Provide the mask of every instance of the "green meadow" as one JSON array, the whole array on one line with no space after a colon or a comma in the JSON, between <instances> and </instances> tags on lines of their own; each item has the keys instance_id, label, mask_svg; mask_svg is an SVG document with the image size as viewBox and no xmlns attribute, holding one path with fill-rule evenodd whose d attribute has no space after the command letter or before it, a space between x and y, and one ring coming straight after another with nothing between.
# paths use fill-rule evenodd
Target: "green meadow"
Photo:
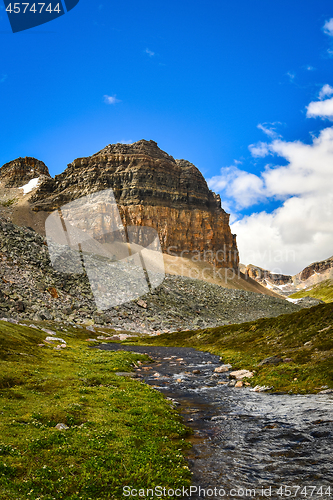
<instances>
[{"instance_id":1,"label":"green meadow","mask_svg":"<svg viewBox=\"0 0 333 500\"><path fill-rule=\"evenodd\" d=\"M191 475L184 457L184 452L189 445L185 439L189 431L185 428L172 404L159 393L139 380L119 375L115 372L131 372L134 363L150 361L146 356L124 351L112 352L89 348L86 330L70 328L65 331L58 331L56 335L68 342L65 349L57 350L51 345L38 347L48 335L40 330L0 321L0 412L0 500L40 499L87 500L122 498L123 486L129 485L136 489L160 486L176 487L190 484ZM58 430L54 427L61 422L68 429Z\"/></svg>"},{"instance_id":2,"label":"green meadow","mask_svg":"<svg viewBox=\"0 0 333 500\"><path fill-rule=\"evenodd\" d=\"M314 298L320 299L327 303L333 302L333 281L329 279L323 281L312 287L295 293L289 296L292 298L315 297Z\"/></svg>"}]
</instances>

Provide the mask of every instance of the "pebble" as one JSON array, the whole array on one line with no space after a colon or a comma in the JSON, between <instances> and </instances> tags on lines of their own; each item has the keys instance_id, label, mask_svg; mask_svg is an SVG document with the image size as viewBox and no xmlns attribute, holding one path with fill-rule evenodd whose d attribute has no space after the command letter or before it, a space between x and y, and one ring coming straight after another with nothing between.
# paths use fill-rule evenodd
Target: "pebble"
<instances>
[{"instance_id":1,"label":"pebble","mask_svg":"<svg viewBox=\"0 0 333 500\"><path fill-rule=\"evenodd\" d=\"M66 341L61 338L57 337L46 337L45 341L48 341L46 342L50 341L53 342L51 341L63 342L61 343L66 344Z\"/></svg>"},{"instance_id":2,"label":"pebble","mask_svg":"<svg viewBox=\"0 0 333 500\"><path fill-rule=\"evenodd\" d=\"M62 431L60 430L65 430L69 429L69 427L63 423L58 423L55 427L55 429L59 430Z\"/></svg>"},{"instance_id":3,"label":"pebble","mask_svg":"<svg viewBox=\"0 0 333 500\"><path fill-rule=\"evenodd\" d=\"M222 365L220 366L215 368L213 372L220 373L228 372L232 367L231 365Z\"/></svg>"},{"instance_id":4,"label":"pebble","mask_svg":"<svg viewBox=\"0 0 333 500\"><path fill-rule=\"evenodd\" d=\"M271 386L267 386L263 385L265 386L256 385L255 387L250 389L251 392L263 392L273 389Z\"/></svg>"}]
</instances>

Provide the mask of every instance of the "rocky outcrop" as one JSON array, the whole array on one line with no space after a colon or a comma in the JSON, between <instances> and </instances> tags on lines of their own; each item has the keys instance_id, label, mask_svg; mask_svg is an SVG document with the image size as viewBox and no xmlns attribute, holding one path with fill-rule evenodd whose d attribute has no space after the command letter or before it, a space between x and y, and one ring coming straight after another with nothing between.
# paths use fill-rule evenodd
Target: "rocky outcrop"
<instances>
[{"instance_id":1,"label":"rocky outcrop","mask_svg":"<svg viewBox=\"0 0 333 500\"><path fill-rule=\"evenodd\" d=\"M3 188L17 188L23 186L33 179L42 177L44 180L51 179L47 166L43 162L31 157L20 158L16 159L3 165L0 169L0 186Z\"/></svg>"},{"instance_id":2,"label":"rocky outcrop","mask_svg":"<svg viewBox=\"0 0 333 500\"><path fill-rule=\"evenodd\" d=\"M277 286L285 285L293 282L292 277L293 276L276 273L271 272L262 268L250 264L250 265L246 266L242 266L241 271L248 276L263 285L267 287L267 283Z\"/></svg>"},{"instance_id":3,"label":"rocky outcrop","mask_svg":"<svg viewBox=\"0 0 333 500\"><path fill-rule=\"evenodd\" d=\"M329 270L333 270L333 256L325 260L313 263L305 268L297 275L296 275L300 280L304 281L306 280L315 274L321 274L325 273L325 271Z\"/></svg>"},{"instance_id":4,"label":"rocky outcrop","mask_svg":"<svg viewBox=\"0 0 333 500\"><path fill-rule=\"evenodd\" d=\"M44 165L43 175L38 186L29 199L29 207L35 212L49 213L67 203L91 193L112 188L117 202L119 211L125 226L132 225L149 226L158 230L163 252L185 256L195 256L199 259L214 263L219 267L231 268L237 270L239 261L235 235L232 234L229 225L229 215L222 209L220 197L211 191L199 170L191 163L185 160L177 160L160 149L154 141L141 140L133 144L119 144L109 145L91 157L75 159L64 172L52 179L49 175L45 165L33 159L18 159L2 167L8 174L7 184L13 186L29 180L27 170L23 176L24 168L19 169L19 165L27 166L34 161L35 173L37 164ZM15 172L14 164L21 175L15 175L11 180L10 171ZM96 233L100 229L96 226Z\"/></svg>"}]
</instances>

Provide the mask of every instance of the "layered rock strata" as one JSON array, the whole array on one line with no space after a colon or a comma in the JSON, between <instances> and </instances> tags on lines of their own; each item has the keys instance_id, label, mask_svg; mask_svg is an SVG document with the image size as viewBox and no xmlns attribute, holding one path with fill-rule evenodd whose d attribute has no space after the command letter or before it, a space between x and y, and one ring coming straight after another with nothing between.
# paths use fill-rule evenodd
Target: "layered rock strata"
<instances>
[{"instance_id":1,"label":"layered rock strata","mask_svg":"<svg viewBox=\"0 0 333 500\"><path fill-rule=\"evenodd\" d=\"M119 144L109 145L91 157L75 159L65 171L53 179L45 171L36 189L30 197L29 204L32 211L49 213L74 200L95 192L112 188L124 226L136 225L153 227L158 232L163 252L175 255L187 256L214 263L219 267L229 268L237 270L239 261L235 235L231 233L228 214L222 209L220 197L211 191L199 170L191 163L185 160L177 160L160 149L154 141L141 140L133 144ZM96 234L102 229L96 224ZM1 170L8 171L7 163ZM104 233L109 228L103 227Z\"/></svg>"}]
</instances>

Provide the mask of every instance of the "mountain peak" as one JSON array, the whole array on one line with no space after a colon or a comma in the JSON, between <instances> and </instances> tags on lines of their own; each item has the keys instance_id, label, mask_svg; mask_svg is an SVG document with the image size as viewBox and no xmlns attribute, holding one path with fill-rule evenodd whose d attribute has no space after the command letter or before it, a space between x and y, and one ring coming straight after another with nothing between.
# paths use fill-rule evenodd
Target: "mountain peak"
<instances>
[{"instance_id":1,"label":"mountain peak","mask_svg":"<svg viewBox=\"0 0 333 500\"><path fill-rule=\"evenodd\" d=\"M111 154L134 155L132 154L141 155L147 155L154 158L164 159L168 159L174 162L174 158L159 148L157 143L152 140L148 140L142 139L138 141L130 144L119 143L113 144L108 145L93 156L104 154Z\"/></svg>"},{"instance_id":2,"label":"mountain peak","mask_svg":"<svg viewBox=\"0 0 333 500\"><path fill-rule=\"evenodd\" d=\"M3 165L0 169L0 183L2 187L10 188L23 186L33 179L38 178L42 175L49 177L51 177L47 166L41 161L33 157L20 157Z\"/></svg>"}]
</instances>

